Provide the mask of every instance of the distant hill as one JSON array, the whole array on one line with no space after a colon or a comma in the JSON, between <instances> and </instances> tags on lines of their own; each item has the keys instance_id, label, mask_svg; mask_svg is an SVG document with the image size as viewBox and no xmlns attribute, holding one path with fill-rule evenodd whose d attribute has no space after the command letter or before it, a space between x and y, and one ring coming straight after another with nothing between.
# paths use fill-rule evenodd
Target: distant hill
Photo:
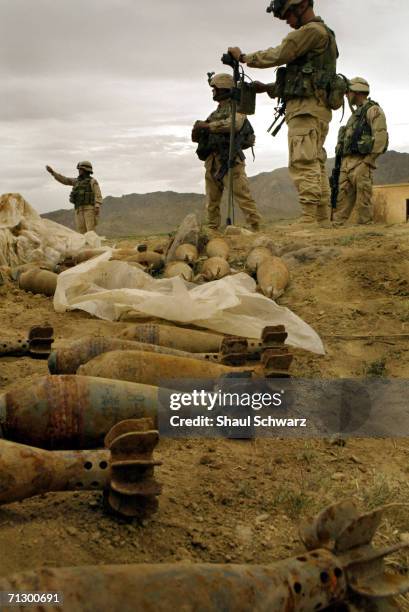
<instances>
[{"instance_id":1,"label":"distant hill","mask_svg":"<svg viewBox=\"0 0 409 612\"><path fill-rule=\"evenodd\" d=\"M196 212L200 218L204 215L205 200L204 195L195 193L181 193L168 191L143 194L130 194L119 197L108 196L104 200L98 232L106 237L117 237L142 234L171 232L189 212ZM280 168L270 172L266 172L250 177L251 189L263 218L270 221L279 219L296 217L299 213L296 191L290 178L287 168ZM380 157L379 166L375 173L375 184L391 184L409 181L409 154L391 151ZM42 216L74 229L74 217L73 210L60 209ZM328 161L329 172L333 166L334 159ZM242 219L239 213L236 218Z\"/></svg>"}]
</instances>

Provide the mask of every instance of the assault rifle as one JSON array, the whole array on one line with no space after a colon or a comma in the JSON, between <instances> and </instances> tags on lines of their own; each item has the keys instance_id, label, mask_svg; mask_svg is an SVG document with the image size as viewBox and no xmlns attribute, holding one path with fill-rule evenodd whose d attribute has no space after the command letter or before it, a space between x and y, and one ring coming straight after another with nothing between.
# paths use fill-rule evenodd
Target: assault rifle
<instances>
[{"instance_id":1,"label":"assault rifle","mask_svg":"<svg viewBox=\"0 0 409 612\"><path fill-rule=\"evenodd\" d=\"M335 160L335 164L331 175L329 180L331 189L331 213L330 218L332 222L333 219L335 209L336 211L339 191L339 183L341 167L343 155L342 154L342 149L341 146L336 154Z\"/></svg>"},{"instance_id":2,"label":"assault rifle","mask_svg":"<svg viewBox=\"0 0 409 612\"><path fill-rule=\"evenodd\" d=\"M270 133L274 137L277 135L285 121L285 116L286 106L285 102L280 103L275 109L275 113L274 120L270 127L268 128L267 132ZM282 118L281 122L275 127L274 131L272 131L274 127L280 119L281 118Z\"/></svg>"}]
</instances>

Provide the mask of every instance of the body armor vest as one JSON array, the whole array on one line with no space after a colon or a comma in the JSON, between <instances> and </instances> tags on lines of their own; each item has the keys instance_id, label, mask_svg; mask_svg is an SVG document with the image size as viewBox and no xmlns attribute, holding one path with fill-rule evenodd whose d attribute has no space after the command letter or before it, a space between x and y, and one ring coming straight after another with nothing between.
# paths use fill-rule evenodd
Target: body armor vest
<instances>
[{"instance_id":1,"label":"body armor vest","mask_svg":"<svg viewBox=\"0 0 409 612\"><path fill-rule=\"evenodd\" d=\"M368 122L367 117L367 113L370 108L374 106L379 106L375 101L368 99L366 103L356 109L350 118L343 132L340 132L338 146L342 151L343 155L367 155L372 152L374 144L374 138L371 127Z\"/></svg>"},{"instance_id":2,"label":"body armor vest","mask_svg":"<svg viewBox=\"0 0 409 612\"><path fill-rule=\"evenodd\" d=\"M336 74L336 62L339 55L334 32L318 19L328 34L328 43L326 49L322 53L309 52L277 70L277 75L275 96L286 102L294 98L318 97L324 94L330 107L335 109L341 106L346 89L346 85L339 82L340 77ZM339 85L342 91L334 95L335 91Z\"/></svg>"},{"instance_id":3,"label":"body armor vest","mask_svg":"<svg viewBox=\"0 0 409 612\"><path fill-rule=\"evenodd\" d=\"M75 208L82 206L89 205L95 205L95 195L91 185L92 177L86 177L84 178L79 178L76 183L72 190L69 198L71 203L73 203Z\"/></svg>"}]
</instances>

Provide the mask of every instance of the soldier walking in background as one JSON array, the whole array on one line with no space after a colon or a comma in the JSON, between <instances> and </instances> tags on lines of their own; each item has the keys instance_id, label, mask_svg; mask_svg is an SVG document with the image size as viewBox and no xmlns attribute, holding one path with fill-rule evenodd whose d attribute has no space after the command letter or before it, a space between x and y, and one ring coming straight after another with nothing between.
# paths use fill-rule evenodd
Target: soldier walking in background
<instances>
[{"instance_id":1,"label":"soldier walking in background","mask_svg":"<svg viewBox=\"0 0 409 612\"><path fill-rule=\"evenodd\" d=\"M222 73L213 76L209 82L213 90L213 99L218 102L218 108L204 121L197 121L194 125L192 133L192 141L200 143L197 152L199 156L205 163L205 175L206 203L209 228L215 230L219 229L221 221L220 205L224 189L227 188L229 151L231 122L231 107L229 94L234 86L232 75ZM255 232L259 230L260 217L250 190L248 178L245 169L245 158L242 149L250 146L255 142L247 143L247 137L254 138L254 134L251 127L244 114L236 113L237 153L233 170L233 191L234 199L244 214L246 221Z\"/></svg>"},{"instance_id":2,"label":"soldier walking in background","mask_svg":"<svg viewBox=\"0 0 409 612\"><path fill-rule=\"evenodd\" d=\"M369 98L370 88L368 83L364 78L357 77L349 81L349 87L347 95L351 107L356 106L346 126L342 127L339 132L336 152L342 157L341 171L339 180L337 205L334 217L334 224L341 227L350 216L352 211L356 206L358 224L369 224L372 219L372 199L373 171L376 167L376 160L378 156L386 151L388 146L388 135L385 115L379 104Z\"/></svg>"},{"instance_id":3,"label":"soldier walking in background","mask_svg":"<svg viewBox=\"0 0 409 612\"><path fill-rule=\"evenodd\" d=\"M277 71L277 79L275 83L267 84L255 82L257 94L266 92L271 98L278 98L282 105L288 127L289 171L297 189L302 210L301 223L312 223L317 220L323 227L328 225L328 215L330 203L330 188L325 164L327 157L324 145L332 115L332 110L341 107L346 89L345 81L336 75L336 64L338 53L334 32L328 28L320 17L315 16L313 8L314 0L272 0L267 11L288 24L294 30L276 47L261 51L243 54L239 47L230 47L229 51L237 60L254 68L264 68L284 66Z\"/></svg>"},{"instance_id":4,"label":"soldier walking in background","mask_svg":"<svg viewBox=\"0 0 409 612\"><path fill-rule=\"evenodd\" d=\"M74 204L75 210L75 221L76 231L83 234L89 231L94 230L97 224L99 214L102 203L102 197L99 185L96 179L92 177L93 169L91 162L87 161L82 161L77 164L77 168L79 173L77 178L68 178L54 171L50 166L46 166L47 171L59 182L73 187L70 196L70 202Z\"/></svg>"}]
</instances>

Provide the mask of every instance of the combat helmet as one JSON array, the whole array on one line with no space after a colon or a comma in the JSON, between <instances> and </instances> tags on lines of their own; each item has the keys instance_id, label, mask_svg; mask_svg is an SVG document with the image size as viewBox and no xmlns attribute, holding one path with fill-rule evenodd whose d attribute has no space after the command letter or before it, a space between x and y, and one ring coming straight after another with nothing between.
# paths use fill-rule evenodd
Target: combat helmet
<instances>
[{"instance_id":1,"label":"combat helmet","mask_svg":"<svg viewBox=\"0 0 409 612\"><path fill-rule=\"evenodd\" d=\"M368 82L364 79L360 77L356 77L348 81L348 90L352 92L357 93L369 94L370 92L370 87Z\"/></svg>"},{"instance_id":2,"label":"combat helmet","mask_svg":"<svg viewBox=\"0 0 409 612\"><path fill-rule=\"evenodd\" d=\"M78 170L82 169L90 173L93 173L93 168L91 162L87 161L81 161L77 164L77 168Z\"/></svg>"},{"instance_id":3,"label":"combat helmet","mask_svg":"<svg viewBox=\"0 0 409 612\"><path fill-rule=\"evenodd\" d=\"M234 82L233 78L230 74L226 73L220 73L215 75L210 79L209 84L210 86L219 89L230 89L234 87Z\"/></svg>"},{"instance_id":4,"label":"combat helmet","mask_svg":"<svg viewBox=\"0 0 409 612\"><path fill-rule=\"evenodd\" d=\"M300 4L303 0L271 0L270 4L266 9L268 13L273 13L274 17L281 19L285 19L283 18L290 7ZM313 5L313 0L310 0L310 5Z\"/></svg>"}]
</instances>

